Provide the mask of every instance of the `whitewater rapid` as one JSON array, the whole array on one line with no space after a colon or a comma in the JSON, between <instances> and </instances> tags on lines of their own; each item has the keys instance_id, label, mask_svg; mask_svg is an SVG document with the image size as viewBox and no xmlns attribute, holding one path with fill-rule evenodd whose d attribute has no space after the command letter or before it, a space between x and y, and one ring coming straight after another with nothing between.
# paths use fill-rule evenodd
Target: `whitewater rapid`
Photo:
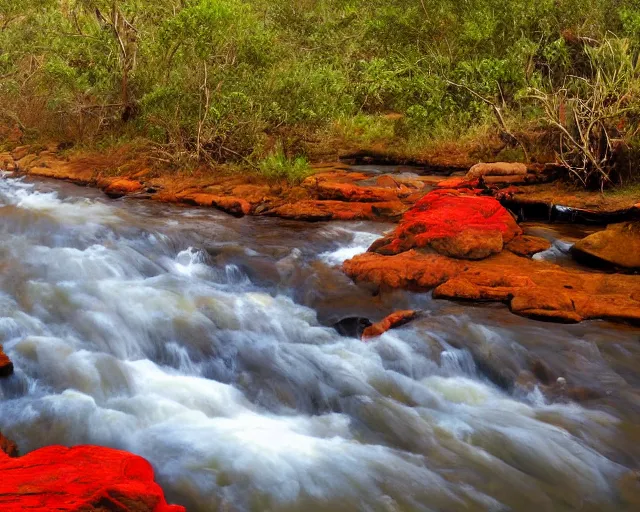
<instances>
[{"instance_id":1,"label":"whitewater rapid","mask_svg":"<svg viewBox=\"0 0 640 512\"><path fill-rule=\"evenodd\" d=\"M508 318L508 312L438 305L427 296L399 293L377 298L347 280L336 266L363 250L388 227L366 223L305 225L268 219L235 219L217 212L102 199L97 193L62 185L30 183L4 174L0 180L0 342L15 364L17 374L0 384L0 431L17 441L23 453L50 444L97 444L128 450L149 459L169 499L187 506L189 511L245 510L490 511L626 510L616 482L640 460L620 439L629 420L614 404L595 408L571 403L550 403L539 390L518 393L500 388L478 368L472 346L517 358L533 349L526 343L538 336L545 351L559 344L595 365L568 368L567 374L586 379L595 368L608 389L623 389L630 402L637 403L636 386L598 348L604 338L636 356L637 330L610 331L607 325L571 328ZM390 332L369 343L339 335L330 325L345 316L378 317L406 305L424 310L424 320Z\"/></svg>"}]
</instances>

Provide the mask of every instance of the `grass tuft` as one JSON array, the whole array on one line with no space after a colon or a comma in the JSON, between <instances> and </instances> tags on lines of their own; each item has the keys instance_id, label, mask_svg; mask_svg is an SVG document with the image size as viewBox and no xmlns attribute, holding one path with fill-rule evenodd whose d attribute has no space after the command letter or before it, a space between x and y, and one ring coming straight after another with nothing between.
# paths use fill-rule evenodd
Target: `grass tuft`
<instances>
[{"instance_id":1,"label":"grass tuft","mask_svg":"<svg viewBox=\"0 0 640 512\"><path fill-rule=\"evenodd\" d=\"M312 170L306 157L300 156L292 158L287 157L280 147L279 149L265 158L259 163L258 168L259 174L263 177L272 182L286 181L291 185L296 185L312 174Z\"/></svg>"}]
</instances>

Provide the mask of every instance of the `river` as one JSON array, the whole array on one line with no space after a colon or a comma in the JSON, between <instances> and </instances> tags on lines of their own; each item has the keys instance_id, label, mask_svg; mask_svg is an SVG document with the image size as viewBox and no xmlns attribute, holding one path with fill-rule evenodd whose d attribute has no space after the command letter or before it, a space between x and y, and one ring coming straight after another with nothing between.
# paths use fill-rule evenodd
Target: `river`
<instances>
[{"instance_id":1,"label":"river","mask_svg":"<svg viewBox=\"0 0 640 512\"><path fill-rule=\"evenodd\" d=\"M180 208L139 200L108 201L97 191L54 182L30 182L3 174L0 185L0 341L17 368L14 376L0 382L0 431L17 441L23 453L51 444L94 444L126 449L150 460L169 500L196 511L633 511L628 495L635 484L628 471L640 468L640 329L595 321L572 326L542 323L513 316L502 305L472 306L432 300L428 294L392 293L377 296L353 284L338 270L342 260L365 250L390 225L367 223L301 223L263 218L234 218L213 210ZM370 342L339 335L331 325L348 316L378 320L393 310L420 308L420 319ZM537 386L518 385L531 369L547 376L552 387L558 378L589 391L586 401L552 400Z\"/></svg>"}]
</instances>

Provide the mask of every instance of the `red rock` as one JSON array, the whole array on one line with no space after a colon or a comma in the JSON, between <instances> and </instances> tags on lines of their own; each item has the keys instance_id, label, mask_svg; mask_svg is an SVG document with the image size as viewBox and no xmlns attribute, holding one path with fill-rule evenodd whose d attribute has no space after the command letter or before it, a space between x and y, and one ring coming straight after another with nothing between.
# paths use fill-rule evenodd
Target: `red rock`
<instances>
[{"instance_id":1,"label":"red rock","mask_svg":"<svg viewBox=\"0 0 640 512\"><path fill-rule=\"evenodd\" d=\"M411 250L397 255L387 256L369 252L357 256L343 263L344 272L357 282L367 282L383 288L392 289L399 288L420 291L429 290L459 274L464 267L464 263L436 254L424 254L414 250Z\"/></svg>"},{"instance_id":2,"label":"red rock","mask_svg":"<svg viewBox=\"0 0 640 512\"><path fill-rule=\"evenodd\" d=\"M517 163L496 162L494 163L480 163L473 166L466 175L466 180L471 180L489 176L523 176L527 174L527 168L525 164Z\"/></svg>"},{"instance_id":3,"label":"red rock","mask_svg":"<svg viewBox=\"0 0 640 512\"><path fill-rule=\"evenodd\" d=\"M385 202L397 200L398 198L407 196L413 191L402 185L394 188L378 187L370 187L360 186L348 183L324 181L319 183L315 189L315 193L319 199L355 202Z\"/></svg>"},{"instance_id":4,"label":"red rock","mask_svg":"<svg viewBox=\"0 0 640 512\"><path fill-rule=\"evenodd\" d=\"M102 511L137 512L185 512L184 507L167 505L162 490L154 481L154 475L150 464L143 458L126 452L95 446L81 446L73 448L52 446L37 450L19 458L10 458L0 452L0 509L4 512L32 511L37 512L64 511L75 512Z\"/></svg>"},{"instance_id":5,"label":"red rock","mask_svg":"<svg viewBox=\"0 0 640 512\"><path fill-rule=\"evenodd\" d=\"M640 471L627 471L617 480L617 487L625 504L633 506L636 510L640 510ZM634 510L629 508L626 510Z\"/></svg>"},{"instance_id":6,"label":"red rock","mask_svg":"<svg viewBox=\"0 0 640 512\"><path fill-rule=\"evenodd\" d=\"M392 329L404 325L412 320L417 316L417 312L413 310L405 310L403 311L398 311L393 313L382 320L368 327L363 331L362 338L363 341L379 336Z\"/></svg>"},{"instance_id":7,"label":"red rock","mask_svg":"<svg viewBox=\"0 0 640 512\"><path fill-rule=\"evenodd\" d=\"M478 188L479 184L479 179L468 180L464 177L452 177L437 183L436 187L446 189L468 189L472 190Z\"/></svg>"},{"instance_id":8,"label":"red rock","mask_svg":"<svg viewBox=\"0 0 640 512\"><path fill-rule=\"evenodd\" d=\"M14 367L12 362L7 355L3 352L2 345L0 345L0 378L7 377L13 374Z\"/></svg>"},{"instance_id":9,"label":"red rock","mask_svg":"<svg viewBox=\"0 0 640 512\"><path fill-rule=\"evenodd\" d=\"M269 197L271 189L268 185L262 185L244 184L233 187L231 191L231 196L243 199L249 203L253 204L257 204L263 201Z\"/></svg>"},{"instance_id":10,"label":"red rock","mask_svg":"<svg viewBox=\"0 0 640 512\"><path fill-rule=\"evenodd\" d=\"M536 261L505 251L484 260L465 262L434 253L411 250L397 255L386 256L375 253L365 253L345 262L342 269L356 282L367 282L383 289L399 288L417 291L433 290L434 299L443 299L502 302L508 305L513 313L531 318L572 323L588 319L602 319L640 323L640 279L634 275L602 274L561 267L548 262Z\"/></svg>"},{"instance_id":11,"label":"red rock","mask_svg":"<svg viewBox=\"0 0 640 512\"><path fill-rule=\"evenodd\" d=\"M341 201L303 200L278 206L264 212L265 215L297 220L312 221L345 220L391 220L397 218L405 212L407 207L399 201L394 201L374 203L347 202Z\"/></svg>"},{"instance_id":12,"label":"red rock","mask_svg":"<svg viewBox=\"0 0 640 512\"><path fill-rule=\"evenodd\" d=\"M0 431L0 460L2 460L2 452L8 456L13 458L18 457L19 454L17 446L14 442L7 438L3 436Z\"/></svg>"},{"instance_id":13,"label":"red rock","mask_svg":"<svg viewBox=\"0 0 640 512\"><path fill-rule=\"evenodd\" d=\"M506 249L518 255L523 256L530 257L537 253L547 250L551 247L551 243L547 239L533 236L523 235L515 238L504 247Z\"/></svg>"},{"instance_id":14,"label":"red rock","mask_svg":"<svg viewBox=\"0 0 640 512\"><path fill-rule=\"evenodd\" d=\"M242 216L250 214L252 209L251 204L247 201L243 199L231 196L223 196L205 193L191 193L189 194L179 195L178 199L183 202L189 204L207 207L213 207L235 216Z\"/></svg>"},{"instance_id":15,"label":"red rock","mask_svg":"<svg viewBox=\"0 0 640 512\"><path fill-rule=\"evenodd\" d=\"M114 198L122 197L126 195L138 192L143 189L143 185L138 181L123 178L112 180L103 190L108 196Z\"/></svg>"},{"instance_id":16,"label":"red rock","mask_svg":"<svg viewBox=\"0 0 640 512\"><path fill-rule=\"evenodd\" d=\"M518 315L547 320L567 322L577 322L588 319L604 319L637 323L640 319L640 280L636 276L612 274L602 274L566 268L547 262L530 260L505 251L499 255L471 264L456 276L433 290L434 298L499 301L509 304L511 311Z\"/></svg>"},{"instance_id":17,"label":"red rock","mask_svg":"<svg viewBox=\"0 0 640 512\"><path fill-rule=\"evenodd\" d=\"M369 250L382 254L396 254L415 248L430 247L444 255L462 259L481 259L502 251L503 245L522 233L511 214L492 197L471 195L462 191L448 190L434 190L423 197L404 215L400 223L393 233L375 242Z\"/></svg>"}]
</instances>

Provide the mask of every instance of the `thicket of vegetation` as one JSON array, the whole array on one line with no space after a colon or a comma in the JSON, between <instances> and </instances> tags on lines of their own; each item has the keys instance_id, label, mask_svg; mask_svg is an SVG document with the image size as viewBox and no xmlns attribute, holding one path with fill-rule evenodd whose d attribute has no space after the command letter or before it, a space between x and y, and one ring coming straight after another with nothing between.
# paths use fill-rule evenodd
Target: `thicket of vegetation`
<instances>
[{"instance_id":1,"label":"thicket of vegetation","mask_svg":"<svg viewBox=\"0 0 640 512\"><path fill-rule=\"evenodd\" d=\"M417 151L437 140L457 140L490 129L498 133L513 158L525 158L536 152L536 145L552 146L575 178L587 186L603 186L628 178L638 152L640 105L640 0L0 0L0 124L17 125L31 138L51 137L88 144L109 143L143 137L167 155L217 162L235 161L274 170L289 165L300 168L306 144L330 136L361 144L377 142Z\"/></svg>"}]
</instances>

